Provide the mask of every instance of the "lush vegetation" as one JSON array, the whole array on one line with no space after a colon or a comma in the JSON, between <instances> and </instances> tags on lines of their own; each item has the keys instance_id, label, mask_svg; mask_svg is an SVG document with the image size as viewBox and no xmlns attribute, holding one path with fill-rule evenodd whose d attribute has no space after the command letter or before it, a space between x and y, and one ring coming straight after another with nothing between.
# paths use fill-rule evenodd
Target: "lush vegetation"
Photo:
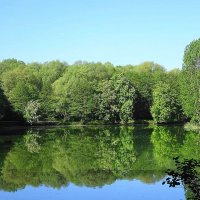
<instances>
[{"instance_id":1,"label":"lush vegetation","mask_svg":"<svg viewBox=\"0 0 200 200\"><path fill-rule=\"evenodd\" d=\"M200 39L196 40L195 40L188 45L185 50L184 56L184 60L183 69L181 80L181 98L184 111L187 116L191 118L192 122L193 122L199 125L200 123Z\"/></svg>"},{"instance_id":2,"label":"lush vegetation","mask_svg":"<svg viewBox=\"0 0 200 200\"><path fill-rule=\"evenodd\" d=\"M41 121L57 121L67 123L77 122L82 124L87 123L119 123L126 124L131 123L135 120L153 119L157 123L168 123L189 120L196 124L200 124L200 39L192 42L187 46L184 55L182 70L175 69L167 72L164 67L152 62L146 62L136 66L129 65L125 66L114 66L110 63L97 63L77 62L71 65L58 61L54 61L43 63L27 63L13 59L3 60L0 64L0 120L23 120L31 124Z\"/></svg>"}]
</instances>

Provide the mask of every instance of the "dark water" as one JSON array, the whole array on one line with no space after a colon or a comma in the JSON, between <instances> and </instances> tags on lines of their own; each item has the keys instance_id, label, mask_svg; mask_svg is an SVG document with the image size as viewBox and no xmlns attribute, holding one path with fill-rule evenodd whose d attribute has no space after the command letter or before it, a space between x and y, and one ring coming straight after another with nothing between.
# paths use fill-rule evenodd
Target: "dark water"
<instances>
[{"instance_id":1,"label":"dark water","mask_svg":"<svg viewBox=\"0 0 200 200\"><path fill-rule=\"evenodd\" d=\"M186 199L190 192L185 185L181 185L175 188L170 188L166 185L162 186L162 182L166 177L166 170L175 168L173 157L179 156L184 159L192 159L200 160L200 134L193 132L185 132L182 127L144 127L140 126L136 127L108 127L52 128L45 128L25 130L21 128L1 128L0 135L0 199L6 200L15 199L13 200L42 199L55 200L73 199L90 200L107 199L111 200L126 199L139 199L143 200L148 199L171 199L175 200Z\"/></svg>"}]
</instances>

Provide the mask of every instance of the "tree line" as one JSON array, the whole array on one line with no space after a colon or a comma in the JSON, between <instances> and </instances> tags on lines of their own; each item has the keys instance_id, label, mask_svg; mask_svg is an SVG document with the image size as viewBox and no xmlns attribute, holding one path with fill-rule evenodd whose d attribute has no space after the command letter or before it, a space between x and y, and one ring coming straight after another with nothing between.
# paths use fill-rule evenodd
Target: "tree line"
<instances>
[{"instance_id":1,"label":"tree line","mask_svg":"<svg viewBox=\"0 0 200 200\"><path fill-rule=\"evenodd\" d=\"M31 63L27 63L14 59L7 59L0 62L0 116L1 120L23 120L31 124L40 121L58 121L68 123L74 122L85 123L91 122L114 123L131 123L135 120L153 119L156 123L166 123L190 120L198 124L200 124L200 39L191 42L185 49L182 69L175 69L168 71L161 65L151 62L147 62L137 65L115 66L110 63L93 63L80 61L70 65L65 62L55 61L40 63L35 62Z\"/></svg>"}]
</instances>

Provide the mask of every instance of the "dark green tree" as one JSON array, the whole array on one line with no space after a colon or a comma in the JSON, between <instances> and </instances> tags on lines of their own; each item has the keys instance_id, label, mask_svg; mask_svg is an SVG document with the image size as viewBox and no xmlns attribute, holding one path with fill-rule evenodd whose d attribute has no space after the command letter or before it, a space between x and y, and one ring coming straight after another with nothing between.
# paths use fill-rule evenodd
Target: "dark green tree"
<instances>
[{"instance_id":1,"label":"dark green tree","mask_svg":"<svg viewBox=\"0 0 200 200\"><path fill-rule=\"evenodd\" d=\"M5 97L1 88L0 89L0 120L4 117L6 109L6 105L7 107L6 103L7 105Z\"/></svg>"},{"instance_id":2,"label":"dark green tree","mask_svg":"<svg viewBox=\"0 0 200 200\"><path fill-rule=\"evenodd\" d=\"M127 79L131 81L135 88L136 92L135 106L135 110L134 115L136 119L151 119L150 106L151 108L152 102L152 91L154 87L154 85L160 81L166 80L166 70L161 65L151 62L145 62L135 66L130 65L118 68L119 71L123 72Z\"/></svg>"}]
</instances>

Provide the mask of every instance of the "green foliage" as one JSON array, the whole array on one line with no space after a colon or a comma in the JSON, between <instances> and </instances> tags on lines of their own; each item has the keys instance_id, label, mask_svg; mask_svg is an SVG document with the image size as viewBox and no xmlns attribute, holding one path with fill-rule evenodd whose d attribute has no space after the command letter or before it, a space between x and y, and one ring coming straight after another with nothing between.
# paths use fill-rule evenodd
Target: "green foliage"
<instances>
[{"instance_id":1,"label":"green foliage","mask_svg":"<svg viewBox=\"0 0 200 200\"><path fill-rule=\"evenodd\" d=\"M186 132L184 141L183 145L180 149L180 151L182 155L185 159L191 159L200 160L200 135L195 132L191 131L187 132Z\"/></svg>"},{"instance_id":2,"label":"green foliage","mask_svg":"<svg viewBox=\"0 0 200 200\"><path fill-rule=\"evenodd\" d=\"M131 82L134 86L136 91L135 107L135 111L134 114L136 119L151 119L150 108L152 104L152 91L155 84L160 81L166 80L166 73L165 69L161 66L155 63L151 62L145 62L135 66L129 65L127 66L118 68L118 70L123 72L124 74Z\"/></svg>"},{"instance_id":3,"label":"green foliage","mask_svg":"<svg viewBox=\"0 0 200 200\"><path fill-rule=\"evenodd\" d=\"M38 113L40 108L40 104L38 100L32 100L28 102L25 108L25 117L27 121L31 124L35 122L38 122L40 115Z\"/></svg>"},{"instance_id":4,"label":"green foliage","mask_svg":"<svg viewBox=\"0 0 200 200\"><path fill-rule=\"evenodd\" d=\"M117 178L125 176L131 169L132 165L136 159L133 140L133 129L124 128L110 129L80 129L60 129L41 134L38 132L30 131L25 135L23 136L23 140L16 142L5 159L2 170L2 177L7 183L14 184L16 188L20 188L27 184L37 186L41 183L55 187L55 180L56 182L56 187L63 185L70 181L78 185L97 186L101 186L106 183L109 184L116 180ZM95 137L94 135L95 130L99 136Z\"/></svg>"},{"instance_id":5,"label":"green foliage","mask_svg":"<svg viewBox=\"0 0 200 200\"><path fill-rule=\"evenodd\" d=\"M132 169L132 165L135 163L136 159L136 154L134 146L133 129L129 128L123 128L125 127L121 128L119 134L116 134L108 130L104 131L102 135L100 135L99 144L100 154L102 157L99 162L100 166L105 170L107 169L108 170L112 169L112 172L115 176L120 177L125 175Z\"/></svg>"},{"instance_id":6,"label":"green foliage","mask_svg":"<svg viewBox=\"0 0 200 200\"><path fill-rule=\"evenodd\" d=\"M33 74L26 68L22 67L24 68L17 68L11 71L6 72L4 75L2 79L2 87L6 96L11 103L15 110L19 112L24 114L27 103L31 100L37 100L38 98L40 85L39 84L37 77Z\"/></svg>"},{"instance_id":7,"label":"green foliage","mask_svg":"<svg viewBox=\"0 0 200 200\"><path fill-rule=\"evenodd\" d=\"M99 85L100 99L100 106L99 104L100 110L100 119L102 119L105 121L115 122L115 120L119 120L119 115L118 100L113 86L111 81L105 81Z\"/></svg>"},{"instance_id":8,"label":"green foliage","mask_svg":"<svg viewBox=\"0 0 200 200\"><path fill-rule=\"evenodd\" d=\"M39 152L41 148L39 144L38 143L38 139L42 136L40 136L36 133L32 133L30 130L24 137L24 143L27 148L27 150L31 153L37 153Z\"/></svg>"},{"instance_id":9,"label":"green foliage","mask_svg":"<svg viewBox=\"0 0 200 200\"><path fill-rule=\"evenodd\" d=\"M154 120L158 123L165 123L169 122L178 121L181 119L182 113L181 107L179 99L179 94L177 90L177 88L173 87L173 85L167 83L161 82L155 86L155 87L153 91L153 104L151 108L151 112Z\"/></svg>"},{"instance_id":10,"label":"green foliage","mask_svg":"<svg viewBox=\"0 0 200 200\"><path fill-rule=\"evenodd\" d=\"M176 136L168 129L164 127L155 127L151 136L151 140L154 146L154 156L157 162L161 167L165 166L169 166L167 167L171 169L173 161L172 158L178 155L180 146L179 147L178 142Z\"/></svg>"},{"instance_id":11,"label":"green foliage","mask_svg":"<svg viewBox=\"0 0 200 200\"><path fill-rule=\"evenodd\" d=\"M119 120L123 123L126 123L132 120L133 120L133 116L135 95L135 90L132 84L121 74L118 74L113 76L110 80L104 82L99 86L100 96L100 116L103 120L113 122L118 122Z\"/></svg>"},{"instance_id":12,"label":"green foliage","mask_svg":"<svg viewBox=\"0 0 200 200\"><path fill-rule=\"evenodd\" d=\"M65 120L80 120L84 122L93 119L97 118L98 102L98 90L97 92L99 82L109 79L112 74L114 70L111 65L93 64L87 64L85 65L77 66L73 66L68 69L63 76L56 81L53 85L53 94L52 98L54 103L53 103L58 116L60 116Z\"/></svg>"},{"instance_id":13,"label":"green foliage","mask_svg":"<svg viewBox=\"0 0 200 200\"><path fill-rule=\"evenodd\" d=\"M42 65L39 66L37 71L37 75L41 81L41 86L42 84L41 90L39 94L39 99L41 103L41 113L43 118L48 118L46 119L54 118L54 109L52 105L52 94L53 90L52 88L52 84L63 75L67 68L67 63L63 63L59 61L50 61L52 62L47 62Z\"/></svg>"},{"instance_id":14,"label":"green foliage","mask_svg":"<svg viewBox=\"0 0 200 200\"><path fill-rule=\"evenodd\" d=\"M2 119L4 117L6 108L6 101L5 97L1 88L0 89L0 119Z\"/></svg>"},{"instance_id":15,"label":"green foliage","mask_svg":"<svg viewBox=\"0 0 200 200\"><path fill-rule=\"evenodd\" d=\"M112 183L118 179L138 179L146 183L152 183L159 180L165 176L165 171L169 168L173 168L174 164L172 158L179 155L181 159L186 159L191 158L199 160L200 151L199 140L199 135L191 132L183 133L180 127L171 128L167 127L156 127L153 129L137 127L136 128L130 127L85 127L76 128L65 128L32 130L12 142L9 147L6 145L4 150L3 140L1 144L0 165L0 188L7 190L14 190L22 188L28 185L37 186L44 185L56 188L66 186L70 182L77 185L93 187L101 186Z\"/></svg>"},{"instance_id":16,"label":"green foliage","mask_svg":"<svg viewBox=\"0 0 200 200\"><path fill-rule=\"evenodd\" d=\"M66 63L58 61L54 61L43 63L32 63L28 64L12 59L1 61L2 69L2 87L5 94L15 111L22 114L26 120L28 119L25 110L26 105L31 101L35 101L39 100L40 104L40 119L45 120L50 120L77 121L85 123L94 120L103 119L108 122L117 122L126 123L130 122L135 118L141 118L140 116L151 118L149 109L152 100L152 88L156 81L162 79L165 74L164 68L157 64L149 62L143 63L139 66L135 66L116 68L110 63L99 63L77 62L70 66Z\"/></svg>"},{"instance_id":17,"label":"green foliage","mask_svg":"<svg viewBox=\"0 0 200 200\"><path fill-rule=\"evenodd\" d=\"M200 123L200 39L191 42L186 48L184 54L183 63L183 67L182 76L180 80L181 90L181 99L184 111L186 115L190 118L191 118L194 123Z\"/></svg>"},{"instance_id":18,"label":"green foliage","mask_svg":"<svg viewBox=\"0 0 200 200\"><path fill-rule=\"evenodd\" d=\"M198 40L190 44L185 51L183 71L175 69L168 72L161 65L151 62L145 62L135 66L130 65L114 67L111 63L92 63L79 61L71 65L57 60L43 63L34 63L25 64L24 62L13 59L3 60L0 64L0 87L2 90L0 93L0 118L8 119L10 118L15 120L19 115L23 116L24 120L31 122L31 118L38 122L38 117L34 116L34 105L29 102L40 102L39 108L35 103L35 108L39 113L41 121L59 121L69 123L76 123L85 124L101 120L102 123L121 123L125 124L130 123L134 120L154 119L157 122L166 123L176 121L182 121L184 118L180 104L183 104L184 113L195 122L198 122L199 110L199 88L198 45ZM158 86L162 81L163 85Z\"/></svg>"},{"instance_id":19,"label":"green foliage","mask_svg":"<svg viewBox=\"0 0 200 200\"><path fill-rule=\"evenodd\" d=\"M3 73L14 69L20 67L24 67L25 65L26 64L22 61L19 61L15 59L6 59L1 62L0 63L0 81L3 76Z\"/></svg>"}]
</instances>

